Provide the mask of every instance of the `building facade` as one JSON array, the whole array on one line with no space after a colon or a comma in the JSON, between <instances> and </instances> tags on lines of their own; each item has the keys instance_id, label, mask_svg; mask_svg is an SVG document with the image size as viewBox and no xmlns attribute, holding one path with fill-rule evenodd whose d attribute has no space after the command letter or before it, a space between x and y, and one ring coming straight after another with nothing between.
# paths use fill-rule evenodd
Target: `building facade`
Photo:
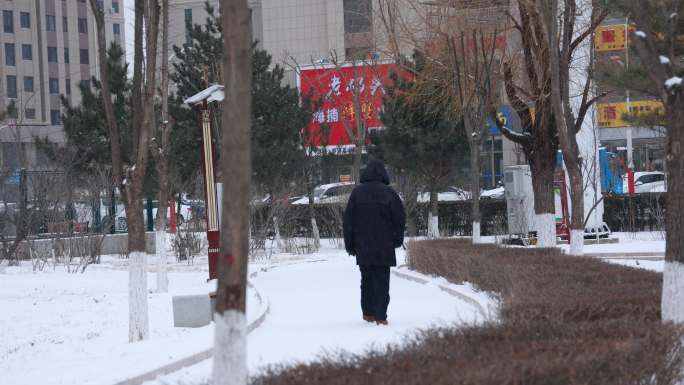
<instances>
[{"instance_id":1,"label":"building facade","mask_svg":"<svg viewBox=\"0 0 684 385\"><path fill-rule=\"evenodd\" d=\"M78 85L82 82L89 84L92 77L98 77L96 31L95 24L88 0L19 0L2 2L2 30L0 48L1 63L0 68L0 108L9 111L7 118L0 126L0 141L2 145L2 155L0 165L4 170L27 166L18 163L35 164L38 158L31 146L36 137L49 137L51 141L63 141L64 137L61 125L62 103L59 96L64 95L72 105L80 105L81 97ZM116 42L124 46L124 21L122 0L100 0L105 13L108 42ZM28 157L17 157L18 152L29 152Z\"/></svg>"}]
</instances>

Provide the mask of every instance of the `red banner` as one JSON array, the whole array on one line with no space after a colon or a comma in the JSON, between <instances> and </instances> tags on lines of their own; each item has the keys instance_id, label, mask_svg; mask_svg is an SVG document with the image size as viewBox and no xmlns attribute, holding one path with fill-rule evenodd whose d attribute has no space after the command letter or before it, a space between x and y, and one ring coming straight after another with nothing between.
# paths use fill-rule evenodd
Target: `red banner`
<instances>
[{"instance_id":1,"label":"red banner","mask_svg":"<svg viewBox=\"0 0 684 385\"><path fill-rule=\"evenodd\" d=\"M391 82L389 76L395 64L376 64L370 65L344 66L340 68L313 68L301 70L299 80L301 95L305 96L310 94L313 102L320 102L319 108L313 114L311 122L308 128L309 137L307 141L307 146L319 147L323 146L332 147L348 146L352 144L347 131L356 132L356 116L360 114L367 128L372 129L383 127L380 117L385 89ZM325 125L329 130L328 136L324 137L321 127ZM360 101L356 109L353 102L356 94Z\"/></svg>"}]
</instances>

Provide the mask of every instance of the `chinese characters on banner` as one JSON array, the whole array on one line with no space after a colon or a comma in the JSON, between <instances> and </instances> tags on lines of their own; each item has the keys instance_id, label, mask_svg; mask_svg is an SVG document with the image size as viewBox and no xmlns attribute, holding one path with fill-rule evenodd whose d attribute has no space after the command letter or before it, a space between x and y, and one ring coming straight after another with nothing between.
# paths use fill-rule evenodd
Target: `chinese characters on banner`
<instances>
[{"instance_id":1,"label":"chinese characters on banner","mask_svg":"<svg viewBox=\"0 0 684 385\"><path fill-rule=\"evenodd\" d=\"M395 65L391 64L377 64L342 67L338 68L320 68L302 69L300 73L300 91L303 96L311 94L312 102L320 101L318 108L313 114L308 130L309 135L307 146L313 147L328 146L345 146L353 144L345 130L345 125L355 131L357 114L360 114L368 129L381 128L380 114L386 87L391 81L389 77ZM353 97L357 92L361 102L358 111L354 106ZM324 124L328 126L329 134L327 138L323 138L321 128Z\"/></svg>"}]
</instances>

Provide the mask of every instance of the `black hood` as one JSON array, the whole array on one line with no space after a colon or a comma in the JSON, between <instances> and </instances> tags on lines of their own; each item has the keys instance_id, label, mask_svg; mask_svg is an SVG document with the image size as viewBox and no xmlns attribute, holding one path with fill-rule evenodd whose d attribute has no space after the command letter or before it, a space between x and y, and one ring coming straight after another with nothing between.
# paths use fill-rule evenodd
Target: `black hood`
<instances>
[{"instance_id":1,"label":"black hood","mask_svg":"<svg viewBox=\"0 0 684 385\"><path fill-rule=\"evenodd\" d=\"M366 166L361 175L361 183L377 181L381 182L387 185L390 183L389 176L383 162L379 160L370 160Z\"/></svg>"}]
</instances>

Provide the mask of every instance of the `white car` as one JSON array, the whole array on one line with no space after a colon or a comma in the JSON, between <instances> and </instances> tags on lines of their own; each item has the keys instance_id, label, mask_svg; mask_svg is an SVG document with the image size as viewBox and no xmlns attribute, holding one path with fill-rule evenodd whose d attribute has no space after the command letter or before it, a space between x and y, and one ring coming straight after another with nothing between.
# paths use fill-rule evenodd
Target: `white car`
<instances>
[{"instance_id":1,"label":"white car","mask_svg":"<svg viewBox=\"0 0 684 385\"><path fill-rule=\"evenodd\" d=\"M448 202L468 200L471 196L470 192L465 191L457 187L452 186L443 191L438 193L438 202ZM430 193L428 192L418 193L417 201L420 203L425 203L429 202L430 198Z\"/></svg>"},{"instance_id":2,"label":"white car","mask_svg":"<svg viewBox=\"0 0 684 385\"><path fill-rule=\"evenodd\" d=\"M502 186L496 188L488 190L485 190L481 192L480 197L482 199L503 199L505 195L505 188Z\"/></svg>"},{"instance_id":3,"label":"white car","mask_svg":"<svg viewBox=\"0 0 684 385\"><path fill-rule=\"evenodd\" d=\"M352 191L355 186L355 182L341 182L339 183L334 183L317 186L314 190L314 203L346 203ZM306 196L292 202L293 205L304 205L309 204L309 198Z\"/></svg>"},{"instance_id":4,"label":"white car","mask_svg":"<svg viewBox=\"0 0 684 385\"><path fill-rule=\"evenodd\" d=\"M633 192L638 193L666 192L667 188L665 174L662 172L634 172L634 184L635 188ZM623 193L629 193L628 178L626 173L623 177Z\"/></svg>"}]
</instances>

